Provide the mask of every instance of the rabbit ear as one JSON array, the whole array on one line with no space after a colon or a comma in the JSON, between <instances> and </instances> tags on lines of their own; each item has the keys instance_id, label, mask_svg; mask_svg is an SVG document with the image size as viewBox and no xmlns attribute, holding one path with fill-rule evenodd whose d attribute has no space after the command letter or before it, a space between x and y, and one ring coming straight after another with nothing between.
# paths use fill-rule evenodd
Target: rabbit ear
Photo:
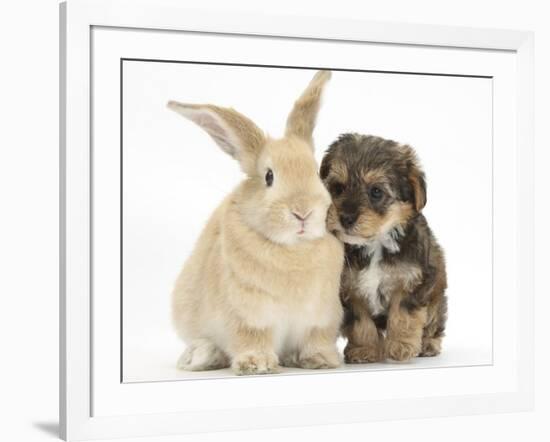
<instances>
[{"instance_id":1,"label":"rabbit ear","mask_svg":"<svg viewBox=\"0 0 550 442\"><path fill-rule=\"evenodd\" d=\"M296 102L287 120L286 131L287 136L295 135L303 139L312 144L312 135L320 105L322 93L325 84L331 77L331 71L318 71L313 78L308 86Z\"/></svg>"},{"instance_id":2,"label":"rabbit ear","mask_svg":"<svg viewBox=\"0 0 550 442\"><path fill-rule=\"evenodd\" d=\"M249 119L233 109L219 107L212 105L189 104L170 101L168 107L178 113L191 120L207 132L222 150L238 160L244 172L250 175L253 171L256 159L262 147L265 143L265 137L262 131Z\"/></svg>"}]
</instances>

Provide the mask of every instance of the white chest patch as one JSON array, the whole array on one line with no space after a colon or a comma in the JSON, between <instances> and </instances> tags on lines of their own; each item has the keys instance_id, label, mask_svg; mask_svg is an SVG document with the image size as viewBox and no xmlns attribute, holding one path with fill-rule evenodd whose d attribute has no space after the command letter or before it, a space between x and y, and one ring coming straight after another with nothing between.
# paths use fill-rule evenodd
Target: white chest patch
<instances>
[{"instance_id":1,"label":"white chest patch","mask_svg":"<svg viewBox=\"0 0 550 442\"><path fill-rule=\"evenodd\" d=\"M385 312L388 304L387 294L380 290L382 284L384 279L384 272L381 266L382 254L384 249L391 253L397 253L400 249L397 239L405 233L400 225L389 229L370 242L364 246L364 250L370 257L370 262L368 267L360 272L358 278L358 284L360 292L367 300L372 315L378 315Z\"/></svg>"},{"instance_id":2,"label":"white chest patch","mask_svg":"<svg viewBox=\"0 0 550 442\"><path fill-rule=\"evenodd\" d=\"M383 279L384 273L380 266L380 262L382 257L382 246L379 242L370 253L371 257L369 266L360 272L358 278L358 284L360 292L367 300L370 310L373 315L378 315L384 312L385 310L386 299L379 289Z\"/></svg>"}]
</instances>

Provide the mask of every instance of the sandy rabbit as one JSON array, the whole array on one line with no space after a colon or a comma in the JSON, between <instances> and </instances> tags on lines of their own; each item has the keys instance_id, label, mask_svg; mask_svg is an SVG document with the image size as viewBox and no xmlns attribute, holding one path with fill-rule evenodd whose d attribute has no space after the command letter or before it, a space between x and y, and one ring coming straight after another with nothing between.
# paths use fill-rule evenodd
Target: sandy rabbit
<instances>
[{"instance_id":1,"label":"sandy rabbit","mask_svg":"<svg viewBox=\"0 0 550 442\"><path fill-rule=\"evenodd\" d=\"M210 105L186 104L171 101L167 106L202 127L224 151L238 161L246 177L214 211L177 280L173 294L173 319L176 330L187 346L178 363L178 367L187 370L205 370L229 367L238 375L272 373L278 372L281 365L312 369L337 367L341 362L336 343L343 312L339 298L340 275L343 264L343 245L325 229L326 217L331 198L318 176L318 166L315 160L312 135L324 85L331 76L330 71L320 71L314 77L294 106L287 120L285 137L277 139L267 136L251 120L234 110Z\"/></svg>"}]
</instances>

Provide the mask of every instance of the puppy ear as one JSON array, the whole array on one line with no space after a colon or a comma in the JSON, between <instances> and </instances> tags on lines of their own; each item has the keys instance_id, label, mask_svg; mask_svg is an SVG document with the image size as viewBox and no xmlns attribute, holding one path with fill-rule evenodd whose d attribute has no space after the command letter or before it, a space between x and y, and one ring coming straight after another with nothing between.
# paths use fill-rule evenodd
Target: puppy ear
<instances>
[{"instance_id":1,"label":"puppy ear","mask_svg":"<svg viewBox=\"0 0 550 442\"><path fill-rule=\"evenodd\" d=\"M320 166L320 170L319 174L321 179L324 180L326 179L330 171L332 157L331 153L326 153L323 158Z\"/></svg>"},{"instance_id":2,"label":"puppy ear","mask_svg":"<svg viewBox=\"0 0 550 442\"><path fill-rule=\"evenodd\" d=\"M424 172L420 168L416 161L410 163L408 179L413 191L414 201L414 206L417 212L419 212L423 209L426 204L427 200L427 189L425 177Z\"/></svg>"},{"instance_id":3,"label":"puppy ear","mask_svg":"<svg viewBox=\"0 0 550 442\"><path fill-rule=\"evenodd\" d=\"M312 135L315 125L317 116L320 106L322 93L326 82L331 78L331 71L318 71L298 100L296 101L292 110L288 117L286 127L286 136L296 136L303 139L312 145Z\"/></svg>"},{"instance_id":4,"label":"puppy ear","mask_svg":"<svg viewBox=\"0 0 550 442\"><path fill-rule=\"evenodd\" d=\"M262 131L248 118L233 109L218 107L213 105L189 104L170 101L167 107L182 115L195 123L208 133L220 148L239 162L243 171L249 175L253 173L256 160L265 142L265 137Z\"/></svg>"}]
</instances>

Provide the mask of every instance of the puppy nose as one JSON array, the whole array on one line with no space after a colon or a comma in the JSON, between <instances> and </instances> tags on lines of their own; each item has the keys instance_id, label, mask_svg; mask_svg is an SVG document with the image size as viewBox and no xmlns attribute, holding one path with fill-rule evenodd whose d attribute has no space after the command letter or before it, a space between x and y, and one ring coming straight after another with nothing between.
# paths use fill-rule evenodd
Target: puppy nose
<instances>
[{"instance_id":1,"label":"puppy nose","mask_svg":"<svg viewBox=\"0 0 550 442\"><path fill-rule=\"evenodd\" d=\"M296 218L301 221L305 221L309 216L311 213L311 211L307 212L304 216L303 212L296 211L292 211L292 213L294 216Z\"/></svg>"},{"instance_id":2,"label":"puppy nose","mask_svg":"<svg viewBox=\"0 0 550 442\"><path fill-rule=\"evenodd\" d=\"M342 227L347 228L351 227L356 221L358 217L358 213L342 213L339 218L342 226Z\"/></svg>"}]
</instances>

